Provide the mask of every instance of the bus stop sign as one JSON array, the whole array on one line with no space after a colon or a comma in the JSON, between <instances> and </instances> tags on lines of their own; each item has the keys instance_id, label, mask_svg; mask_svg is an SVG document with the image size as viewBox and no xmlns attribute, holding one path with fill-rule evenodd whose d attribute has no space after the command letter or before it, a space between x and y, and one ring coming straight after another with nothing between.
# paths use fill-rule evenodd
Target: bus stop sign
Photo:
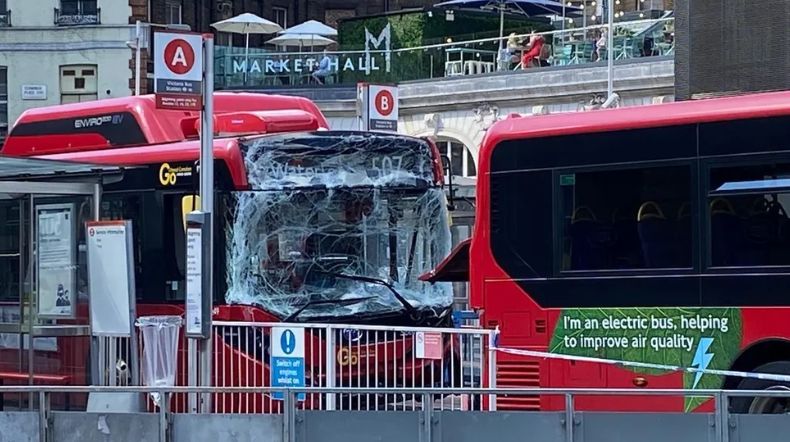
<instances>
[{"instance_id":1,"label":"bus stop sign","mask_svg":"<svg viewBox=\"0 0 790 442\"><path fill-rule=\"evenodd\" d=\"M154 36L154 84L157 108L188 110L201 110L201 105L203 70L203 39L201 34L195 33L171 32L156 32Z\"/></svg>"}]
</instances>

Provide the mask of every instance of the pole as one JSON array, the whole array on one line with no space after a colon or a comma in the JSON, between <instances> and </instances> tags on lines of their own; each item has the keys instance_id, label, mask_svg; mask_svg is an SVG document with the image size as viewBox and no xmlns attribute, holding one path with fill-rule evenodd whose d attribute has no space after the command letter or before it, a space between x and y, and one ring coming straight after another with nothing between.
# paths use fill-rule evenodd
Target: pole
<instances>
[{"instance_id":1,"label":"pole","mask_svg":"<svg viewBox=\"0 0 790 442\"><path fill-rule=\"evenodd\" d=\"M249 32L246 33L245 50L245 61L244 82L245 87L247 84L247 76L250 68L249 67L248 55L249 49Z\"/></svg>"},{"instance_id":2,"label":"pole","mask_svg":"<svg viewBox=\"0 0 790 442\"><path fill-rule=\"evenodd\" d=\"M607 0L608 30L607 43L607 98L611 97L613 93L613 72L614 68L613 63L613 30L614 6L611 0Z\"/></svg>"},{"instance_id":3,"label":"pole","mask_svg":"<svg viewBox=\"0 0 790 442\"><path fill-rule=\"evenodd\" d=\"M203 111L201 117L201 123L200 186L201 210L205 213L208 226L202 240L209 245L203 248L204 254L202 258L207 264L208 271L203 273L204 283L203 287L208 287L209 291L203 291L203 296L208 296L211 302L213 312L213 210L214 183L213 124L214 60L214 45L213 36L209 34L204 36L204 46ZM211 386L212 372L212 333L209 333L209 338L200 340L199 348L200 386ZM201 403L201 411L205 413L210 412L211 408L209 394L204 394ZM212 330L211 315L209 313L209 330Z\"/></svg>"},{"instance_id":4,"label":"pole","mask_svg":"<svg viewBox=\"0 0 790 442\"><path fill-rule=\"evenodd\" d=\"M135 39L136 43L135 48L135 96L140 96L140 85L141 81L140 76L141 52L141 21L137 19L135 26Z\"/></svg>"},{"instance_id":5,"label":"pole","mask_svg":"<svg viewBox=\"0 0 790 442\"><path fill-rule=\"evenodd\" d=\"M583 0L582 5L582 26L584 30L584 34L583 38L586 42L587 36L587 15L586 10L587 4L587 0Z\"/></svg>"},{"instance_id":6,"label":"pole","mask_svg":"<svg viewBox=\"0 0 790 442\"><path fill-rule=\"evenodd\" d=\"M561 0L562 2L562 24L561 29L562 41L564 41L565 37L564 30L565 32L566 8L566 1L568 0Z\"/></svg>"},{"instance_id":7,"label":"pole","mask_svg":"<svg viewBox=\"0 0 790 442\"><path fill-rule=\"evenodd\" d=\"M505 8L503 3L501 6L500 4L500 19L499 46L500 51L504 49L504 43L503 39L504 35L504 12Z\"/></svg>"}]
</instances>

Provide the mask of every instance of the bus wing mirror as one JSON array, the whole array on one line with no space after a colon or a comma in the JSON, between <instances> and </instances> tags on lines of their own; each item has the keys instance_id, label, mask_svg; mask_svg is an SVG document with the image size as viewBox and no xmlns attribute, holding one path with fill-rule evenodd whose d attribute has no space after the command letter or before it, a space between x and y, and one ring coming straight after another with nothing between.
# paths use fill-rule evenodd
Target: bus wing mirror
<instances>
[{"instance_id":1,"label":"bus wing mirror","mask_svg":"<svg viewBox=\"0 0 790 442\"><path fill-rule=\"evenodd\" d=\"M452 164L449 156L445 155L441 155L441 158L443 166L444 174L447 178L448 192L448 210L452 211L456 209L455 208L454 197L455 191L453 183Z\"/></svg>"},{"instance_id":2,"label":"bus wing mirror","mask_svg":"<svg viewBox=\"0 0 790 442\"><path fill-rule=\"evenodd\" d=\"M193 211L200 210L201 206L200 197L197 195L187 195L182 198L182 219L185 232L186 231L187 221L188 214Z\"/></svg>"}]
</instances>

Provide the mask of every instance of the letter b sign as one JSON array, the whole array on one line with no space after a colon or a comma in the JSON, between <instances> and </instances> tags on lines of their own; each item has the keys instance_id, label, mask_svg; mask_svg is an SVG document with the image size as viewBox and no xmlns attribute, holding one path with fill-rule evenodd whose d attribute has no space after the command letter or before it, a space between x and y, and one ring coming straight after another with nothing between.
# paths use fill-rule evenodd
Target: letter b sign
<instances>
[{"instance_id":1,"label":"letter b sign","mask_svg":"<svg viewBox=\"0 0 790 442\"><path fill-rule=\"evenodd\" d=\"M378 92L376 96L374 101L376 109L379 114L384 117L388 116L392 113L394 105L394 97L388 90L383 90Z\"/></svg>"}]
</instances>

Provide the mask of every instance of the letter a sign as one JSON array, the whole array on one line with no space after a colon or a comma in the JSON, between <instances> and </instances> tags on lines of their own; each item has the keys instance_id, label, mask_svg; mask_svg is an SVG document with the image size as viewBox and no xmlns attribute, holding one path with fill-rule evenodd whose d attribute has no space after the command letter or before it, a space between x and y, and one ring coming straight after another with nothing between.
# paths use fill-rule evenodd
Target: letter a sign
<instances>
[{"instance_id":1,"label":"letter a sign","mask_svg":"<svg viewBox=\"0 0 790 442\"><path fill-rule=\"evenodd\" d=\"M203 44L202 35L198 33L168 32L156 32L154 36L154 55L155 59L154 68L156 102L158 108L189 110L201 110L201 105L203 70Z\"/></svg>"}]
</instances>

